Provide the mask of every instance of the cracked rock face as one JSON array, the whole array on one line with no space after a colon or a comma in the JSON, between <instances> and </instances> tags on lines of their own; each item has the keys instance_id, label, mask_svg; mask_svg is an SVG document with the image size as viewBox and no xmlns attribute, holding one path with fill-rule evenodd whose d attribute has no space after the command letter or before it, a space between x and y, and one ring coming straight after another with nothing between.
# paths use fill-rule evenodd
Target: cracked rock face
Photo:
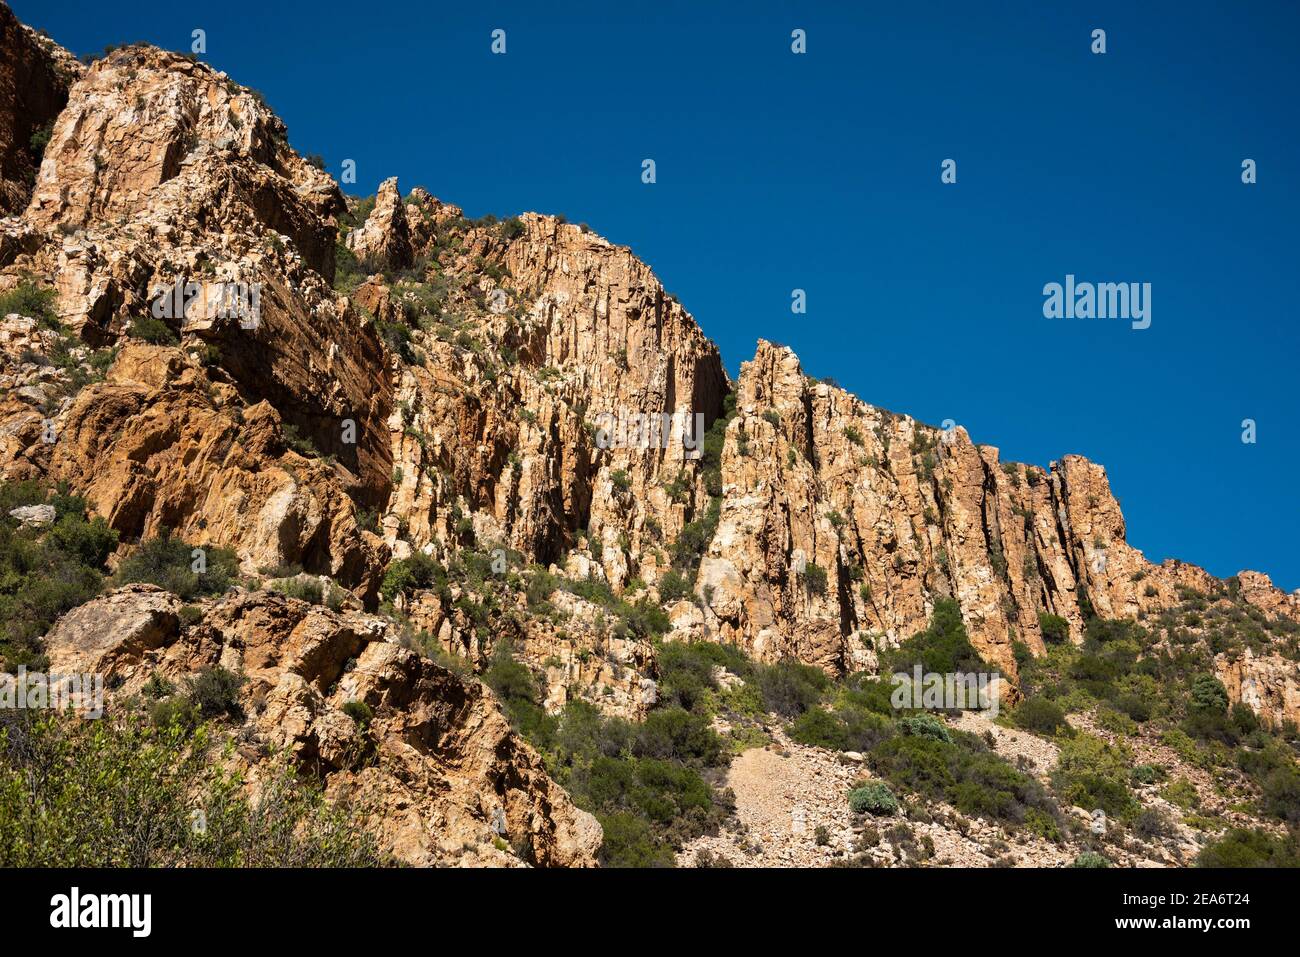
<instances>
[{"instance_id":1,"label":"cracked rock face","mask_svg":"<svg viewBox=\"0 0 1300 957\"><path fill-rule=\"evenodd\" d=\"M69 86L82 74L83 68L69 52L19 22L5 3L0 3L0 215L14 215L27 206L41 158L32 137L40 138L66 104Z\"/></svg>"},{"instance_id":2,"label":"cracked rock face","mask_svg":"<svg viewBox=\"0 0 1300 957\"><path fill-rule=\"evenodd\" d=\"M807 377L791 350L762 340L734 383L697 321L630 249L556 217L527 212L504 222L466 220L460 208L386 179L363 222L333 180L291 149L284 125L254 92L191 58L139 45L118 49L88 68L18 23L0 1L0 294L33 280L51 295L53 316L0 315L0 478L65 482L121 534L122 554L167 527L194 544L234 549L245 571L290 564L333 579L373 611L389 562L423 552L446 564L467 549L510 551L512 560L664 603L672 640L731 641L764 662L793 657L838 673L877 669L878 652L925 628L939 598L955 599L974 645L994 667L1014 679L1016 641L1042 653L1041 613L1065 619L1071 641L1082 642L1086 607L1107 618L1143 617L1226 586L1193 564L1152 564L1126 542L1126 524L1103 467L1071 454L1045 468L1002 461L997 448L974 445L960 426L939 430ZM508 727L490 693L399 646L374 617L326 612L269 595L230 595L208 607L203 624L182 630L175 598L127 588L68 615L51 634L52 660L109 672L137 689L156 668L177 677L217 662L246 670L247 732L287 747L338 791L374 799L393 850L410 862L461 861L464 843L482 860L508 862L488 834L531 848L535 863L591 863L600 837ZM610 628L602 608L563 591L552 598L553 618L513 606L514 624L490 630L432 589L399 600L414 627L479 668L505 638L539 679L550 712L577 698L635 721L657 701L654 645ZM1294 666L1248 656L1220 668L1229 692L1272 722L1296 718ZM1245 571L1233 587L1262 615L1300 620L1300 599ZM258 288L255 322L209 307L230 284ZM351 699L373 706L376 766L342 706ZM178 281L199 308L158 309ZM38 172L30 137L46 125L51 131ZM688 550L686 585L667 576Z\"/></svg>"},{"instance_id":3,"label":"cracked rock face","mask_svg":"<svg viewBox=\"0 0 1300 957\"><path fill-rule=\"evenodd\" d=\"M1256 657L1248 647L1240 658L1231 661L1221 657L1216 662L1216 675L1223 683L1233 704L1243 703L1256 714L1264 725L1277 730L1288 722L1300 725L1300 664L1276 654Z\"/></svg>"},{"instance_id":4,"label":"cracked rock face","mask_svg":"<svg viewBox=\"0 0 1300 957\"><path fill-rule=\"evenodd\" d=\"M323 781L327 793L360 803L388 851L409 864L516 863L492 841L503 834L517 848L526 848L525 861L541 866L591 866L601 839L600 826L548 778L538 755L510 729L491 692L394 643L387 620L360 613L338 613L270 592L233 593L205 604L200 623L181 628L181 600L151 585L129 585L69 612L50 632L46 641L51 670L59 674L102 673L114 696L136 695L153 674L177 683L206 667L220 665L247 677L239 697L243 717L236 759L254 773L269 749L284 749ZM375 715L365 728L342 711L348 702L364 702Z\"/></svg>"}]
</instances>

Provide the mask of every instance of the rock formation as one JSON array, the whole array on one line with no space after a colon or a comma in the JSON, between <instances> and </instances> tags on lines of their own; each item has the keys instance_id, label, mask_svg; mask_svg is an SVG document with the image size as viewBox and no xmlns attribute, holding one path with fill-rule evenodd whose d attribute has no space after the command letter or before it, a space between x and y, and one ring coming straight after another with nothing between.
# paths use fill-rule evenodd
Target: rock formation
<instances>
[{"instance_id":1,"label":"rock formation","mask_svg":"<svg viewBox=\"0 0 1300 957\"><path fill-rule=\"evenodd\" d=\"M510 864L517 859L497 846L497 838L511 844L523 861L543 866L593 865L601 831L593 817L573 807L565 793L548 778L536 753L510 729L490 693L478 681L467 681L392 641L390 622L366 614L334 612L270 592L231 594L206 605L201 622L182 628L180 600L152 585L129 585L69 612L46 637L51 672L65 675L100 673L116 698L138 694L152 677L176 682L216 664L247 677L239 698L244 720L235 735L241 744L234 759L254 774L260 761L282 750L324 781L327 793L360 803L388 851L409 864ZM369 707L374 717L364 725L342 710L351 701Z\"/></svg>"},{"instance_id":2,"label":"rock formation","mask_svg":"<svg viewBox=\"0 0 1300 957\"><path fill-rule=\"evenodd\" d=\"M146 538L171 529L191 543L234 549L246 574L289 564L335 580L375 612L386 568L419 553L445 565L467 550L508 556L512 574L531 564L629 600L667 606L672 639L732 642L767 663L790 657L839 673L876 669L879 651L924 628L939 598L955 598L973 644L993 667L1015 679L1017 643L1042 654L1041 614L1065 619L1071 641L1083 641L1085 617L1143 618L1228 586L1191 564L1152 564L1126 542L1126 524L1103 467L1069 454L1046 468L1002 461L996 447L974 445L960 425L943 430L879 408L805 373L791 350L763 340L733 383L713 342L631 250L551 215L473 221L419 187L403 198L395 178L384 181L372 206L346 199L332 179L289 147L286 128L257 94L195 59L139 45L116 49L86 69L0 6L0 213L0 292L46 290L53 306L0 317L0 478L64 481L121 535L121 558ZM509 729L489 692L402 647L383 619L359 612L333 613L265 594L233 593L207 608L201 625L182 628L175 598L137 588L111 594L67 616L47 639L56 665L110 671L131 694L155 671L177 677L218 661L244 668L248 734L288 748L337 790L374 798L391 848L410 862L453 861L463 840L493 855L485 823L502 810L510 836L534 863L590 863L599 835ZM613 714L640 719L657 700L655 650L645 636L616 631L598 605L562 591L536 616L520 595L477 622L455 589L396 596L393 609L428 645L480 668L506 640L541 679L549 711L580 697ZM1278 657L1223 662L1229 692L1273 722L1296 718L1295 666ZM1300 600L1245 571L1232 587L1263 616L1300 621ZM372 705L378 764L357 758L364 734L340 709L351 699ZM252 308L225 309L229 289L255 292ZM31 137L49 127L38 174Z\"/></svg>"},{"instance_id":3,"label":"rock formation","mask_svg":"<svg viewBox=\"0 0 1300 957\"><path fill-rule=\"evenodd\" d=\"M29 200L50 125L66 104L68 88L84 70L71 54L19 22L6 5L0 3L0 214L7 215L20 212Z\"/></svg>"},{"instance_id":4,"label":"rock formation","mask_svg":"<svg viewBox=\"0 0 1300 957\"><path fill-rule=\"evenodd\" d=\"M1236 660L1220 659L1216 664L1217 677L1222 681L1233 704L1244 703L1270 728L1278 729L1289 723L1300 727L1300 665L1295 661L1276 654L1257 657L1248 649Z\"/></svg>"},{"instance_id":5,"label":"rock formation","mask_svg":"<svg viewBox=\"0 0 1300 957\"><path fill-rule=\"evenodd\" d=\"M333 291L334 235L347 206L333 181L289 149L283 125L256 96L200 62L138 45L111 52L71 86L27 211L0 224L0 289L35 274L53 283L60 322L89 346L119 345L179 280L197 283L202 306L227 282L260 286L260 314L252 325L205 307L161 319L180 344L123 348L106 382L60 400L35 384L29 402L7 400L3 471L70 480L130 540L168 528L238 551L248 569L291 562L329 575L373 602L386 562L422 549L443 557L470 543L496 543L543 564L571 561L618 591L635 578L657 586L688 523L707 532L695 587L702 614L680 611L681 634L736 642L766 661L790 655L841 672L873 667L878 646L898 642L924 625L938 596L956 597L975 645L997 668L1014 675L1013 641L1040 652L1039 612L1062 616L1080 641L1084 600L1105 617L1129 617L1171 606L1182 588L1210 588L1211 576L1178 562L1153 567L1125 542L1125 523L1101 467L1071 455L1045 469L1000 461L996 448L972 445L960 426L944 431L868 405L839 388L807 378L791 351L763 341L734 385L698 324L629 250L548 215L476 224L419 188L403 200L392 178L344 244L373 275L346 297ZM733 392L737 413L727 423L716 488L706 475L693 416L708 430ZM1295 614L1295 601L1254 583L1251 592L1274 613ZM378 536L361 528L360 512L376 512ZM57 442L39 441L51 410ZM643 428L672 415L664 435Z\"/></svg>"}]
</instances>

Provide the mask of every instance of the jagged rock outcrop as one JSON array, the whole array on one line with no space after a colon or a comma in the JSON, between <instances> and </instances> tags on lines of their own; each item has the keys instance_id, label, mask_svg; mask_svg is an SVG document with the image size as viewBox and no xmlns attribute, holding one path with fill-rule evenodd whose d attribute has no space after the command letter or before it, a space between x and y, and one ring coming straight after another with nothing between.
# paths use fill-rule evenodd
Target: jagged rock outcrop
<instances>
[{"instance_id":1,"label":"jagged rock outcrop","mask_svg":"<svg viewBox=\"0 0 1300 957\"><path fill-rule=\"evenodd\" d=\"M706 604L702 634L738 643L762 659L773 660L789 655L839 671L874 667L874 647L901 640L924 628L938 596L956 598L974 645L1004 673L1015 675L1013 641L1024 641L1034 653L1043 651L1040 611L1067 619L1073 641L1081 641L1085 599L1102 618L1129 618L1176 605L1180 589L1212 590L1217 581L1199 569L1176 562L1153 566L1125 541L1125 523L1103 468L1077 456L1066 456L1050 470L1001 461L996 448L972 445L960 425L943 431L869 406L839 388L807 378L791 350L761 341L755 359L743 365L737 393L737 417L728 425L719 526L702 565L697 589Z\"/></svg>"},{"instance_id":2,"label":"jagged rock outcrop","mask_svg":"<svg viewBox=\"0 0 1300 957\"><path fill-rule=\"evenodd\" d=\"M5 225L12 238L9 256L0 258L0 289L27 273L50 278L58 292L57 310L63 323L92 345L113 344L129 327L159 315L161 296L179 281L200 287L188 312L161 316L173 331L219 351L222 366L251 397L268 399L324 452L335 455L356 471L372 501L383 496L390 473L386 429L388 390L375 371L383 362L374 330L331 290L336 215L346 207L335 183L288 148L283 125L256 96L205 65L148 47L129 47L98 61L75 86L54 128L32 202L20 222ZM236 315L220 307L225 288L257 289L256 314ZM343 423L356 422L355 443L344 439Z\"/></svg>"},{"instance_id":3,"label":"jagged rock outcrop","mask_svg":"<svg viewBox=\"0 0 1300 957\"><path fill-rule=\"evenodd\" d=\"M15 215L27 205L40 161L39 147L33 144L33 136L40 138L67 102L68 87L84 71L76 59L52 41L20 23L6 4L0 0L0 215Z\"/></svg>"},{"instance_id":4,"label":"jagged rock outcrop","mask_svg":"<svg viewBox=\"0 0 1300 957\"><path fill-rule=\"evenodd\" d=\"M234 548L247 570L292 563L327 574L373 596L387 552L380 539L357 528L349 474L341 467L286 447L283 420L268 401L247 405L236 386L174 348L133 344L124 347L103 383L86 387L58 422L57 441L35 446L48 456L48 475L71 483L124 538L150 537L168 528L192 542Z\"/></svg>"},{"instance_id":5,"label":"jagged rock outcrop","mask_svg":"<svg viewBox=\"0 0 1300 957\"><path fill-rule=\"evenodd\" d=\"M1243 703L1256 714L1264 725L1277 730L1288 722L1300 727L1300 663L1276 654L1257 657L1247 647L1237 659L1231 660L1221 657L1216 660L1216 675L1225 686L1232 704Z\"/></svg>"},{"instance_id":6,"label":"jagged rock outcrop","mask_svg":"<svg viewBox=\"0 0 1300 957\"><path fill-rule=\"evenodd\" d=\"M345 208L336 184L288 148L283 125L255 95L203 64L147 47L130 47L99 60L75 86L54 128L37 189L23 218L2 224L13 240L0 264L0 290L30 275L51 279L63 325L91 344L115 344L132 326L158 318L198 360L186 384L171 383L172 359L128 403L119 389L114 402L92 392L76 410L33 393L29 403L0 407L4 474L26 476L38 462L90 490L130 537L163 526L203 528L202 540L238 549L252 563L276 554L335 575L372 596L386 551L349 529L353 509L377 506L387 493L391 472L387 427L390 398L382 348L372 323L332 291L334 215ZM328 461L302 490L285 474L268 483L257 461L225 461L232 434L226 416L190 416L175 424L170 400L184 392L203 406L206 392L221 393L221 404L237 409L266 405ZM149 430L147 460L106 448L146 420L170 423ZM257 290L254 311L234 315L221 307L223 289ZM186 456L180 437L216 455L199 470L176 467ZM185 305L159 299L178 282L191 284ZM89 443L61 450L57 443L67 436L86 438ZM138 361L116 384L143 369ZM100 495L129 494L108 504Z\"/></svg>"},{"instance_id":7,"label":"jagged rock outcrop","mask_svg":"<svg viewBox=\"0 0 1300 957\"><path fill-rule=\"evenodd\" d=\"M410 232L407 222L406 209L397 187L397 177L383 181L379 188L374 208L365 222L347 235L346 243L361 262L379 262L397 270L411 267L413 256Z\"/></svg>"},{"instance_id":8,"label":"jagged rock outcrop","mask_svg":"<svg viewBox=\"0 0 1300 957\"><path fill-rule=\"evenodd\" d=\"M510 729L490 691L476 681L464 679L391 641L389 621L360 613L338 613L270 592L229 594L206 605L201 622L181 628L179 599L150 585L130 585L65 614L45 640L51 671L61 674L100 672L116 701L138 694L152 675L177 683L207 667L219 665L244 676L235 760L254 772L271 751L283 748L301 768L322 778L328 794L349 799L365 810L385 849L411 865L532 863L542 866L592 866L602 833L593 817L573 807L566 794L546 776L540 757ZM363 702L374 714L366 725L343 712L348 702Z\"/></svg>"},{"instance_id":9,"label":"jagged rock outcrop","mask_svg":"<svg viewBox=\"0 0 1300 957\"><path fill-rule=\"evenodd\" d=\"M1063 616L1078 642L1088 606L1103 617L1137 617L1172 607L1183 592L1221 587L1201 569L1171 561L1154 567L1125 541L1126 525L1102 467L1072 455L1044 468L1002 462L996 448L973 445L961 427L940 430L871 406L832 385L809 380L791 351L763 342L734 385L696 321L629 250L557 218L528 213L506 221L473 221L420 188L402 200L396 180L385 181L370 213L343 240L363 267L377 271L332 288L339 217L352 216L336 184L288 147L284 126L250 90L187 57L136 45L103 57L72 84L24 215L0 221L0 291L32 275L56 291L59 320L86 346L115 346L152 317L159 293L181 278L201 288L198 311L159 319L180 347L125 347L102 383L81 388L35 357L54 350L31 317L6 318L0 418L0 476L66 478L131 541L169 526L200 542L237 549L247 569L288 562L331 575L371 603L387 560L423 551L445 561L463 547L512 549L528 562L578 568L613 587L660 587L685 529L702 540L694 602L672 607L673 636L734 641L766 661L789 655L838 671L875 667L877 650L923 628L939 596L955 598L975 645L1004 673L1015 674L1014 642L1042 651L1039 613ZM555 628L529 638L539 662L610 650ZM260 288L255 323L214 311L215 291L232 282ZM1246 599L1271 615L1300 616L1297 601L1244 574ZM736 413L707 475L698 444L735 394ZM432 628L448 648L473 644L446 614ZM578 668L580 696L609 686L611 674ZM618 707L637 712L645 703L632 682L615 685ZM667 440L645 425L673 415ZM649 657L615 653L639 668Z\"/></svg>"},{"instance_id":10,"label":"jagged rock outcrop","mask_svg":"<svg viewBox=\"0 0 1300 957\"><path fill-rule=\"evenodd\" d=\"M658 699L657 666L652 643L616 627L597 605L559 589L550 596L548 615L529 616L521 598L512 615L486 628L476 627L456 602L462 596L453 590L444 598L433 591L421 591L404 607L413 627L428 634L444 653L485 668L504 642L515 659L527 664L541 678L542 704L548 713L559 714L571 700L586 700L605 714L641 721Z\"/></svg>"},{"instance_id":11,"label":"jagged rock outcrop","mask_svg":"<svg viewBox=\"0 0 1300 957\"><path fill-rule=\"evenodd\" d=\"M1272 618L1282 617L1300 621L1300 592L1286 593L1275 587L1267 574L1246 570L1238 573L1235 579L1240 597L1247 603Z\"/></svg>"},{"instance_id":12,"label":"jagged rock outcrop","mask_svg":"<svg viewBox=\"0 0 1300 957\"><path fill-rule=\"evenodd\" d=\"M718 415L729 384L717 351L689 315L630 251L555 218L526 213L512 223L475 226L449 215L444 205L415 193L406 218L427 223L417 257L443 252L440 282L461 287L443 309L459 316L460 329L415 337L424 359L398 369L390 429L393 465L400 475L384 522L391 540L454 542L460 516L470 516L477 537L503 542L546 564L556 560L590 528L604 576L619 586L650 551L671 542L689 516L684 501L674 501L665 488L684 469L691 483L697 453L676 440L646 448L598 447L597 426L613 416L676 414L683 425L699 413L706 428ZM376 315L394 322L402 309L401 291L371 286L357 292L358 300Z\"/></svg>"}]
</instances>

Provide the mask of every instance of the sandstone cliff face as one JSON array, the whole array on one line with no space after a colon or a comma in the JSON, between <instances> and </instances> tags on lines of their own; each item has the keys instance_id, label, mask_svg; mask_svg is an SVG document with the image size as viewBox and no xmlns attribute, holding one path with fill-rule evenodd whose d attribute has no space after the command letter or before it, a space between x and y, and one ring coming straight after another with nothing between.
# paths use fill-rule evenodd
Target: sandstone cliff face
<instances>
[{"instance_id":1,"label":"sandstone cliff face","mask_svg":"<svg viewBox=\"0 0 1300 957\"><path fill-rule=\"evenodd\" d=\"M763 341L735 384L695 321L630 250L556 218L529 213L507 222L473 222L420 188L402 198L396 180L385 181L369 213L342 241L368 275L333 289L339 220L351 215L337 186L288 147L284 126L251 91L190 58L139 46L119 50L75 76L23 215L0 221L0 292L33 275L57 293L57 312L79 360L91 346L121 348L104 381L78 389L63 369L35 361L56 347L32 317L1 317L0 476L66 479L131 542L169 527L198 542L235 548L247 569L290 563L330 575L373 605L386 564L419 551L445 561L463 548L508 549L525 560L623 588L662 585L682 529L707 530L693 601L672 605L673 637L734 641L766 661L791 655L833 670L873 669L877 650L923 628L939 596L956 598L975 645L1003 672L1014 675L1013 641L1041 652L1040 611L1066 618L1073 641L1081 640L1085 600L1103 617L1134 617L1174 606L1181 591L1219 588L1203 570L1171 561L1154 567L1125 542L1126 525L1102 467L1071 455L1045 469L1001 461L996 448L973 445L959 426L944 431L871 406L838 388L809 380L790 351ZM618 713L642 714L653 696L650 646L617 647L596 630L532 623L516 636L522 654L544 673L554 707L570 694L607 699ZM420 594L408 608L443 647L481 662L493 644L432 594ZM209 307L161 319L178 346L127 343L152 314L159 292L181 279L198 283ZM252 325L213 310L209 294L227 283L258 284L261 306ZM1297 601L1247 573L1240 580L1244 597L1269 615L1300 616ZM715 474L706 475L693 416L707 430L736 398ZM638 417L664 415L688 432L637 442Z\"/></svg>"},{"instance_id":2,"label":"sandstone cliff face","mask_svg":"<svg viewBox=\"0 0 1300 957\"><path fill-rule=\"evenodd\" d=\"M846 672L875 666L874 648L901 640L925 627L937 596L956 598L976 649L1006 674L1015 675L1012 641L1023 640L1034 653L1044 650L1038 613L1059 615L1069 622L1072 641L1081 641L1085 597L1103 618L1130 618L1177 604L1179 588L1210 590L1215 580L1197 568L1172 562L1154 567L1125 542L1125 524L1103 468L1077 456L1066 456L1050 470L1000 461L996 448L972 445L960 425L943 431L867 405L841 389L805 377L792 351L761 341L755 359L743 366L738 388L737 415L728 426L720 523L701 567L698 590L706 605L701 633L741 644L762 660L789 656ZM814 564L828 575L824 593L807 569Z\"/></svg>"},{"instance_id":3,"label":"sandstone cliff face","mask_svg":"<svg viewBox=\"0 0 1300 957\"><path fill-rule=\"evenodd\" d=\"M1216 675L1223 683L1233 704L1243 703L1254 712L1265 726L1278 730L1287 722L1300 726L1300 663L1277 655L1257 657L1247 648L1241 657L1231 661L1221 658L1216 662Z\"/></svg>"},{"instance_id":4,"label":"sandstone cliff face","mask_svg":"<svg viewBox=\"0 0 1300 957\"><path fill-rule=\"evenodd\" d=\"M398 553L433 539L453 541L459 516L471 515L476 536L504 543L544 562L556 561L590 529L604 577L620 587L646 551L671 542L687 518L685 505L671 500L664 488L682 469L694 473L692 454L680 441L647 449L599 448L596 428L610 416L677 414L682 422L699 412L706 427L718 416L728 384L716 347L631 251L550 217L523 214L514 233L500 225L475 226L424 193L415 193L400 222L413 223L416 258L434 261L432 276L447 291L442 314L452 316L454 325L414 334L423 361L401 364L396 375L390 433L396 482L384 525ZM392 183L388 183L368 221L347 240L362 250L404 249L407 239L394 223ZM402 307L402 289L369 284L357 293L358 302L380 318L395 322Z\"/></svg>"},{"instance_id":5,"label":"sandstone cliff face","mask_svg":"<svg viewBox=\"0 0 1300 957\"><path fill-rule=\"evenodd\" d=\"M247 570L292 563L326 573L369 594L378 588L377 574L386 552L378 538L358 529L346 469L286 448L281 415L265 400L249 405L229 377L216 375L175 348L134 344L122 348L104 383L85 388L59 420L58 441L36 447L49 450L48 475L70 482L115 529L131 538L152 537L169 528L190 541L234 548Z\"/></svg>"},{"instance_id":6,"label":"sandstone cliff face","mask_svg":"<svg viewBox=\"0 0 1300 957\"><path fill-rule=\"evenodd\" d=\"M138 693L153 674L177 683L205 667L219 665L247 676L239 698L244 715L235 760L254 772L272 750L283 749L324 782L327 793L361 803L388 852L413 865L533 863L542 866L591 866L600 842L600 826L548 778L536 753L510 729L490 693L477 681L467 681L391 641L388 621L359 613L337 613L272 593L233 593L207 605L200 623L182 629L179 599L150 585L129 585L72 611L47 635L51 670L64 674L100 672L117 699ZM375 713L365 727L341 710L349 702L363 702Z\"/></svg>"},{"instance_id":7,"label":"sandstone cliff face","mask_svg":"<svg viewBox=\"0 0 1300 957\"><path fill-rule=\"evenodd\" d=\"M21 218L0 224L11 240L0 260L0 289L15 285L27 274L51 279L62 324L89 344L115 345L135 326L158 315L158 296L181 281L202 291L189 311L162 315L162 322L202 364L182 383L174 356L136 384L149 386L127 402L122 388L112 390L117 402L87 392L76 409L13 409L4 432L21 435L5 474L20 474L34 458L85 487L126 537L150 533L162 526L203 528L201 540L238 549L250 563L303 562L371 595L387 552L358 534L350 513L384 499L391 472L386 427L390 400L380 344L372 324L332 291L334 215L345 207L335 184L288 149L282 125L254 95L202 64L149 48L133 46L97 62L76 85L55 127L30 206ZM332 464L315 472L305 492L261 477L251 500L246 476L260 469L225 460L232 435L227 419L200 422L171 404L184 393L204 404L206 392L223 392L218 402L232 409L274 407L273 417L311 442ZM239 317L218 308L220 290L233 283L259 289L257 314ZM74 441L51 449L34 442L41 417L57 410L53 431ZM216 455L206 466L181 468L187 441ZM154 421L144 449L130 447L141 422ZM135 376L145 365L133 358L118 380Z\"/></svg>"},{"instance_id":8,"label":"sandstone cliff face","mask_svg":"<svg viewBox=\"0 0 1300 957\"><path fill-rule=\"evenodd\" d=\"M529 615L522 599L516 602L511 614L497 618L490 630L478 628L457 603L464 593L460 588L451 589L445 599L433 591L422 591L410 602L402 605L413 627L428 634L442 652L484 668L504 641L515 658L532 668L541 680L543 708L550 714L560 713L571 700L585 700L606 714L641 721L658 699L657 665L653 644L636 636L613 631L599 606L563 591L556 591L550 598L551 616Z\"/></svg>"},{"instance_id":9,"label":"sandstone cliff face","mask_svg":"<svg viewBox=\"0 0 1300 957\"><path fill-rule=\"evenodd\" d=\"M67 102L68 87L83 71L81 65L66 51L19 22L6 3L0 2L0 216L19 213L28 204L40 159L31 139L52 122Z\"/></svg>"}]
</instances>

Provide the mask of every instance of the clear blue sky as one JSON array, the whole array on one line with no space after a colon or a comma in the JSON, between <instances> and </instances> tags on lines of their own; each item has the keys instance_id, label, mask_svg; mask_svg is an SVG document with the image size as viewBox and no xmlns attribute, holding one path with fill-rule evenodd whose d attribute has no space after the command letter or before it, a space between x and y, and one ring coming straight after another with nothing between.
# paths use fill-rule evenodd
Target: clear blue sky
<instances>
[{"instance_id":1,"label":"clear blue sky","mask_svg":"<svg viewBox=\"0 0 1300 957\"><path fill-rule=\"evenodd\" d=\"M17 14L79 54L135 39L187 50L193 28L207 30L207 61L262 92L285 120L298 150L358 162L360 193L391 175L464 207L468 215L558 212L636 250L695 315L734 373L761 336L793 346L812 375L829 375L870 402L937 424L950 417L1009 458L1043 465L1068 452L1105 464L1128 520L1129 540L1155 561L1177 556L1225 576L1245 567L1266 571L1285 589L1300 588L1296 366L1300 141L1300 6L1287 2L1045 2L857 4L823 3L473 3L10 0ZM1152 282L1153 326L1042 317L1043 286L1070 273L1083 280ZM807 289L808 315L790 314L791 289ZM958 160L958 184L939 183L944 158ZM1242 159L1258 161L1258 185L1241 184ZM808 54L790 53L790 31L807 30ZM507 30L507 55L490 54L490 32ZM641 184L641 160L656 159L658 183ZM1090 53L1090 32L1106 29L1108 53ZM1258 444L1241 443L1242 419L1257 420Z\"/></svg>"}]
</instances>

